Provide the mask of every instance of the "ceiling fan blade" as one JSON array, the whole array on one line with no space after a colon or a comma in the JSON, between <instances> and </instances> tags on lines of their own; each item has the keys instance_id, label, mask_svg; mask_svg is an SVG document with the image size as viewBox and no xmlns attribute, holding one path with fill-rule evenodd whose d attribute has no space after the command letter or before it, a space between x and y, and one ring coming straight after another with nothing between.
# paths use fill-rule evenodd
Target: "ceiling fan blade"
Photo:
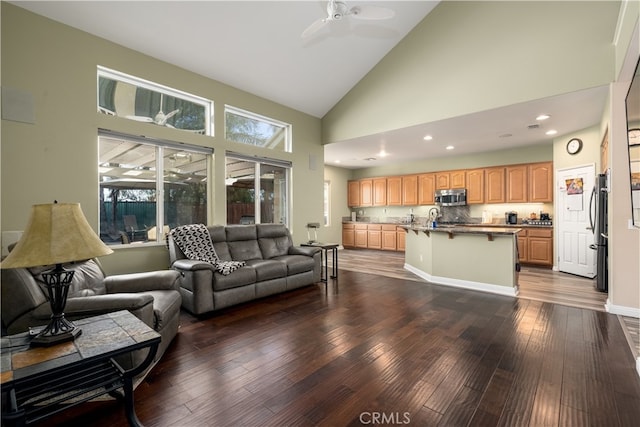
<instances>
[{"instance_id":1,"label":"ceiling fan blade","mask_svg":"<svg viewBox=\"0 0 640 427\"><path fill-rule=\"evenodd\" d=\"M349 11L349 15L357 19L370 20L381 20L390 19L395 16L395 11L391 9L383 7L368 5L361 5L352 7Z\"/></svg>"},{"instance_id":2,"label":"ceiling fan blade","mask_svg":"<svg viewBox=\"0 0 640 427\"><path fill-rule=\"evenodd\" d=\"M327 24L328 20L326 18L322 18L313 22L310 26L305 29L301 35L302 39L310 36L315 33Z\"/></svg>"}]
</instances>

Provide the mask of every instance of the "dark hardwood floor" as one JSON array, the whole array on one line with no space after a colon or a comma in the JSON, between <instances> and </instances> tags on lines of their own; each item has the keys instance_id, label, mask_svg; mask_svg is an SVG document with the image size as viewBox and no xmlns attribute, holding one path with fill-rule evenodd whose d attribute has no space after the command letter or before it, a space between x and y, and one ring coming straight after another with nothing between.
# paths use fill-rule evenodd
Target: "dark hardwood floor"
<instances>
[{"instance_id":1,"label":"dark hardwood floor","mask_svg":"<svg viewBox=\"0 0 640 427\"><path fill-rule=\"evenodd\" d=\"M147 426L342 426L407 424L419 426L637 426L640 419L640 379L618 318L609 313L528 299L506 297L344 269L327 289L319 284L228 309L202 319L183 312L181 330L162 359L135 391L138 418ZM127 426L120 403L113 401L87 403L39 425Z\"/></svg>"}]
</instances>

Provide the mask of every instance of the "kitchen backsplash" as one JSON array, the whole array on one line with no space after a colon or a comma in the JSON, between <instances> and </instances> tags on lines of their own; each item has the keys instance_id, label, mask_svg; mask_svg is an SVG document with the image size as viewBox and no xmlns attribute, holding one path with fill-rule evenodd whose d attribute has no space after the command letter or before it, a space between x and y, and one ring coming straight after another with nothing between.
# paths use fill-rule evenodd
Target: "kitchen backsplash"
<instances>
[{"instance_id":1,"label":"kitchen backsplash","mask_svg":"<svg viewBox=\"0 0 640 427\"><path fill-rule=\"evenodd\" d=\"M528 203L530 204L492 204L457 206L422 206L412 207L362 207L350 210L356 213L357 221L378 223L407 223L412 214L415 222L423 224L429 221L429 211L434 208L438 209L440 215L437 222L462 223L482 223L483 218L490 219L492 223L505 224L505 212L516 211L519 224L524 219L529 219L532 212L539 218L541 212L549 214L552 219L554 215L553 204ZM351 216L343 217L343 221L351 221Z\"/></svg>"}]
</instances>

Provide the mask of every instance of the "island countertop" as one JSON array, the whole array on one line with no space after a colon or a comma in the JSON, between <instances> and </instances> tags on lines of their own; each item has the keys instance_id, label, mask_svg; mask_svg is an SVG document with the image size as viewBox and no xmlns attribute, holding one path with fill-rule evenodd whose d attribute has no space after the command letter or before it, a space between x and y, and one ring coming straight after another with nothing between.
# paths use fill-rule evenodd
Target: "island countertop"
<instances>
[{"instance_id":1,"label":"island countertop","mask_svg":"<svg viewBox=\"0 0 640 427\"><path fill-rule=\"evenodd\" d=\"M477 226L455 225L439 225L434 228L413 224L411 225L406 224L398 226L417 232L421 231L426 232L446 233L455 234L479 234L514 235L520 232L522 228L508 227L494 227L496 226L488 227Z\"/></svg>"}]
</instances>

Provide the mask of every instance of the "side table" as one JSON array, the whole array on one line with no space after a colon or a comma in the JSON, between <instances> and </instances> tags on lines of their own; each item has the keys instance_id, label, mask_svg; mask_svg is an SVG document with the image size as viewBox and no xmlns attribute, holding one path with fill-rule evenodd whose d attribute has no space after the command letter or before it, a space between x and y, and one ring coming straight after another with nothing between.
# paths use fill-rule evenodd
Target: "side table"
<instances>
[{"instance_id":1,"label":"side table","mask_svg":"<svg viewBox=\"0 0 640 427\"><path fill-rule=\"evenodd\" d=\"M323 276L321 270L321 282L327 283L329 277L332 279L337 279L338 275L338 250L339 244L335 243L329 243L312 242L308 243L302 243L301 246L312 247L316 247L321 248L321 263L324 267L324 274ZM332 274L328 277L328 251L331 250L332 254Z\"/></svg>"},{"instance_id":2,"label":"side table","mask_svg":"<svg viewBox=\"0 0 640 427\"><path fill-rule=\"evenodd\" d=\"M133 391L133 378L143 372L152 362L161 339L159 334L128 311L124 310L74 321L75 325L82 328L82 334L73 341L62 343L48 347L30 347L31 333L25 333L2 338L0 373L2 397L2 425L26 425L38 421L63 410L105 394L123 398L127 420L132 427L141 425L135 413ZM115 361L115 357L146 348L150 349L140 366L125 370Z\"/></svg>"}]
</instances>

